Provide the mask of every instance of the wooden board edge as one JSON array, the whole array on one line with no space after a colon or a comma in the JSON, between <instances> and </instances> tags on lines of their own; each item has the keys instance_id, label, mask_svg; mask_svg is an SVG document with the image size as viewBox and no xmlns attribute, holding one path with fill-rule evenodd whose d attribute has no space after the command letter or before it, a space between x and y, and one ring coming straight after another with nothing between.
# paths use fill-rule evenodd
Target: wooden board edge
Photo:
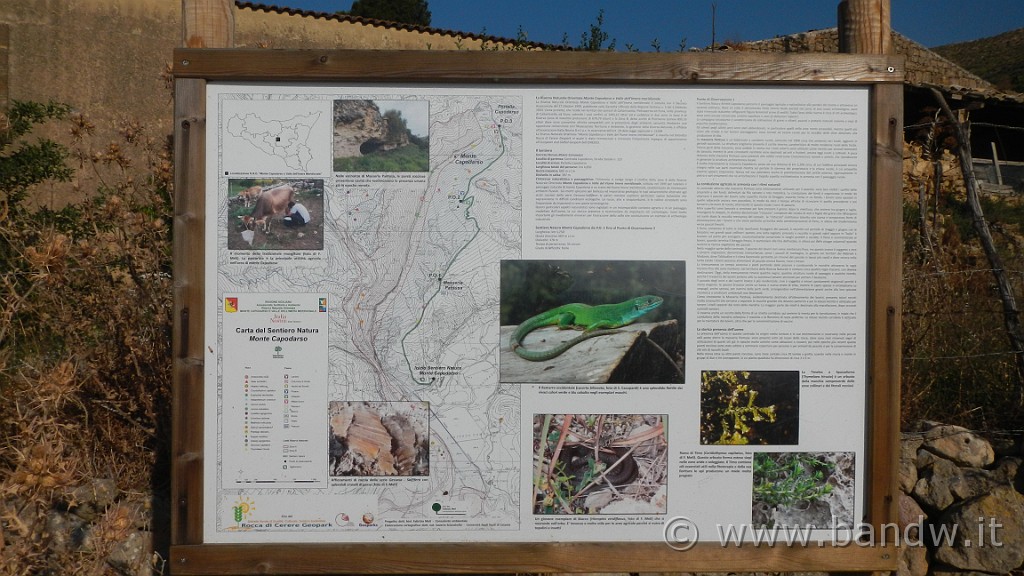
<instances>
[{"instance_id":1,"label":"wooden board edge","mask_svg":"<svg viewBox=\"0 0 1024 576\"><path fill-rule=\"evenodd\" d=\"M783 82L804 83L902 83L904 76L904 58L897 56L811 53L795 54L749 52L702 53L664 53L438 51L330 50L195 49L178 48L174 54L173 74L179 78L203 78L209 80L252 80L402 82L486 82L643 83L647 84Z\"/></svg>"},{"instance_id":2,"label":"wooden board edge","mask_svg":"<svg viewBox=\"0 0 1024 576\"><path fill-rule=\"evenodd\" d=\"M902 264L902 168L903 146L903 92L900 86L879 85L874 88L872 95L872 128L873 148L870 178L870 185L873 192L870 207L869 281L868 386L868 411L866 421L868 458L865 509L868 522L876 526L898 521L898 480L901 362Z\"/></svg>"},{"instance_id":3,"label":"wooden board edge","mask_svg":"<svg viewBox=\"0 0 1024 576\"><path fill-rule=\"evenodd\" d=\"M206 82L198 79L175 79L175 176L173 261L174 269L174 325L173 330L172 421L171 544L198 543L202 541L202 487L204 391L204 357L205 193L205 110Z\"/></svg>"},{"instance_id":4,"label":"wooden board edge","mask_svg":"<svg viewBox=\"0 0 1024 576\"><path fill-rule=\"evenodd\" d=\"M897 567L898 548L894 547L839 546L810 544L805 546L723 546L717 543L701 543L688 550L678 551L663 543L590 543L415 544L245 544L218 544L172 547L170 564L174 573L181 575L212 575L267 573L308 574L355 573L614 572L730 572L755 570L762 572L841 571L848 572L894 571Z\"/></svg>"}]
</instances>

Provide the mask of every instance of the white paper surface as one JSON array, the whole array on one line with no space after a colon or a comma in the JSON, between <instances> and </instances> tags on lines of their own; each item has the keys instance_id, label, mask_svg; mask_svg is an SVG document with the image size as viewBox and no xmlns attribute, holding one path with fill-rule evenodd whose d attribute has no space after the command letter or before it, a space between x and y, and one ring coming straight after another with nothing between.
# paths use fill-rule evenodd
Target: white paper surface
<instances>
[{"instance_id":1,"label":"white paper surface","mask_svg":"<svg viewBox=\"0 0 1024 576\"><path fill-rule=\"evenodd\" d=\"M759 454L795 453L847 468L843 496L819 494L815 499L844 514L815 524L817 537L861 520L863 508L868 176L868 89L861 88L556 87L251 85L208 84L207 218L205 542L661 541L673 519L682 516L700 527L700 540L720 540L722 526L756 525L773 512L753 501L754 466ZM589 384L587 358L622 334L593 337L543 365L581 361L585 367L543 384L512 376L511 325L499 312L507 293L549 282L572 294L591 294L587 283L622 281L623 299L645 293L665 299L651 322L678 321L680 375L633 383ZM616 441L641 470L629 481L643 498L610 490L611 507L543 502L557 476L541 462L555 447L546 443L574 413L573 428L612 423L620 427ZM371 156L391 145L349 117L366 102L405 121L412 138L429 146L429 165L422 169L335 170L335 157ZM747 445L721 445L710 422L728 417L748 424L767 417L769 407L776 411L772 436L754 432ZM702 379L735 388L729 414L702 415ZM258 213L274 196L298 198L313 216L305 227L289 227L284 212ZM528 350L550 346L553 329L522 338ZM239 191L255 184L269 200L245 205ZM506 278L526 269L533 279L514 288ZM763 400L736 388L754 382ZM540 362L521 366L529 375Z\"/></svg>"}]
</instances>

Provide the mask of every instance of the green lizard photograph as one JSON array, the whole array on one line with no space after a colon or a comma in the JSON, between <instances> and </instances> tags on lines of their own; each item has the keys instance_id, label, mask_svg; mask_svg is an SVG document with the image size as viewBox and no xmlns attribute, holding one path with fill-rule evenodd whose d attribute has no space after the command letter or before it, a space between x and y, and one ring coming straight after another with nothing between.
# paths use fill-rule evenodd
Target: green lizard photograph
<instances>
[{"instance_id":1,"label":"green lizard photograph","mask_svg":"<svg viewBox=\"0 0 1024 576\"><path fill-rule=\"evenodd\" d=\"M510 260L501 262L501 380L507 382L554 382L577 383L621 382L683 383L683 323L685 316L685 261L609 261L575 260L570 261Z\"/></svg>"}]
</instances>

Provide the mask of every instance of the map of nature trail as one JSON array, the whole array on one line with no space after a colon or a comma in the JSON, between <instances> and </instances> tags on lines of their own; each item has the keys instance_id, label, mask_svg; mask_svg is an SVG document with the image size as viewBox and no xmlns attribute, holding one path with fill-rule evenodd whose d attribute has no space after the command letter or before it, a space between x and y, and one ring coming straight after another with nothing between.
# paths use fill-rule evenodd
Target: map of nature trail
<instances>
[{"instance_id":1,"label":"map of nature trail","mask_svg":"<svg viewBox=\"0 0 1024 576\"><path fill-rule=\"evenodd\" d=\"M324 247L337 255L337 310L347 310L336 317L338 338L331 355L343 364L330 370L341 375L332 396L429 401L431 414L431 492L436 500L442 492L465 508L469 517L509 526L518 524L520 425L518 390L499 390L497 379L498 312L497 263L501 258L519 258L521 251L520 229L522 138L520 124L501 129L492 112L500 105L522 107L517 99L430 98L432 170L419 182L381 182L359 187L339 175L338 189L330 205L329 218L338 224L339 234ZM388 510L407 519L422 514L422 506L400 491L387 491L380 512L386 519Z\"/></svg>"},{"instance_id":2,"label":"map of nature trail","mask_svg":"<svg viewBox=\"0 0 1024 576\"><path fill-rule=\"evenodd\" d=\"M430 98L431 122L430 134L432 166L425 183L384 185L340 195L334 207L347 232L340 237L344 252L361 269L353 287L340 296L345 310L359 309L362 330L351 335L350 352L366 361L355 360L354 382L374 382L378 389L355 392L385 395L390 398L421 399L430 402L432 451L431 482L435 499L443 492L466 509L468 517L511 526L518 524L519 424L519 391L497 391L498 298L496 261L521 254L518 211L521 200L521 128L517 125L502 130L492 112L501 104L522 107L517 99ZM421 509L399 492L387 495L391 509L407 518ZM358 293L358 302L343 301Z\"/></svg>"},{"instance_id":3,"label":"map of nature trail","mask_svg":"<svg viewBox=\"0 0 1024 576\"><path fill-rule=\"evenodd\" d=\"M471 148L472 152L462 151L455 153L452 159L456 165L464 164L470 159L482 168L467 170L467 176L460 174L452 184L456 186L458 181L465 180L465 189L447 194L448 201L457 200L458 204L464 207L464 225L472 224L472 234L451 258L441 271L436 273L437 283L436 289L429 296L423 306L423 310L416 322L402 338L401 345L411 377L416 384L428 385L437 381L438 376L452 373L454 367L448 366L444 368L431 370L423 366L415 367L406 347L406 340L421 327L423 318L434 299L445 290L464 290L463 281L449 279L449 272L456 263L459 257L472 243L477 237L480 231L479 221L471 214L475 198L471 193L475 184L485 191L492 187L487 179L479 183L474 181L483 175L505 155L505 140L499 125L492 123L492 134L485 137L488 141L473 144ZM500 149L495 149L494 140L500 145ZM437 191L442 191L438 186Z\"/></svg>"},{"instance_id":4,"label":"map of nature trail","mask_svg":"<svg viewBox=\"0 0 1024 576\"><path fill-rule=\"evenodd\" d=\"M220 292L303 293L326 291L330 305L326 395L329 401L427 402L429 407L430 473L414 491L401 483L385 487L338 481L322 491L308 493L311 512L363 497L375 500L377 520L400 531L403 522L439 522L433 506L457 509L459 521L447 516L444 530L518 530L520 519L522 417L520 390L498 384L499 306L499 261L520 257L523 165L522 98L517 96L428 94L412 91L399 93L223 94L220 100L222 141L224 145L218 175L232 170L262 176L276 170L254 149L313 175L330 169L330 126L324 126L334 99L428 100L430 171L421 173L385 172L359 173L325 172L322 260L298 264L298 274L286 260L258 266L225 266L227 251L220 246ZM260 494L286 497L286 493L271 489ZM223 495L227 502L238 498L234 493Z\"/></svg>"},{"instance_id":5,"label":"map of nature trail","mask_svg":"<svg viewBox=\"0 0 1024 576\"><path fill-rule=\"evenodd\" d=\"M269 156L280 158L289 169L307 171L314 154L308 144L308 142L313 127L319 119L321 112L314 112L304 115L298 115L286 120L266 120L253 113L232 116L228 120L226 126L227 133L236 138L242 139Z\"/></svg>"}]
</instances>

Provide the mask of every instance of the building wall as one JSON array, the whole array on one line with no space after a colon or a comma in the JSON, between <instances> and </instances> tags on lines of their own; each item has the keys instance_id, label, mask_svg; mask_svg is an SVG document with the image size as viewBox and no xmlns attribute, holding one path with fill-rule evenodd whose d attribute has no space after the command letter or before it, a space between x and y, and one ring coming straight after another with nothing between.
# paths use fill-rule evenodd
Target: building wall
<instances>
[{"instance_id":1,"label":"building wall","mask_svg":"<svg viewBox=\"0 0 1024 576\"><path fill-rule=\"evenodd\" d=\"M0 3L0 100L14 99L43 101L54 100L68 103L101 122L121 116L129 116L149 124L158 123L170 132L171 107L168 71L173 51L181 42L181 3L173 0L19 0ZM386 27L329 18L235 7L236 47L376 49L479 49L482 39Z\"/></svg>"},{"instance_id":2,"label":"building wall","mask_svg":"<svg viewBox=\"0 0 1024 576\"><path fill-rule=\"evenodd\" d=\"M13 0L0 3L0 102L10 99L65 102L101 121L127 115L147 123L159 123L170 133L171 105L168 72L174 48L181 44L181 2L174 0ZM481 38L373 25L341 19L235 7L235 45L241 47L293 48L386 49L420 50L480 49Z\"/></svg>"},{"instance_id":3,"label":"building wall","mask_svg":"<svg viewBox=\"0 0 1024 576\"><path fill-rule=\"evenodd\" d=\"M182 44L181 0L0 0L0 110L13 100L66 103L96 126L87 144L86 157L103 154L108 143L121 141L120 127L128 120L143 126L146 136L159 140L173 133L173 81L169 73L174 49ZM234 4L235 42L237 47L376 49L479 49L482 39L435 32L428 33L396 27L376 26L344 19L267 11ZM48 188L40 201L60 205L80 190L96 190L101 176L89 170L78 170L77 182ZM66 141L69 127L65 124L51 124L38 130L38 135Z\"/></svg>"},{"instance_id":4,"label":"building wall","mask_svg":"<svg viewBox=\"0 0 1024 576\"><path fill-rule=\"evenodd\" d=\"M428 32L349 21L343 18L324 17L243 7L235 9L235 45L239 47L292 48L380 49L403 50L450 50L465 49L478 50L485 40L473 35L462 35L440 31Z\"/></svg>"},{"instance_id":5,"label":"building wall","mask_svg":"<svg viewBox=\"0 0 1024 576\"><path fill-rule=\"evenodd\" d=\"M0 65L6 55L6 84L0 84L0 99L6 103L9 99L64 102L102 123L128 114L146 124L160 123L169 129L171 105L166 73L173 48L180 37L180 4L166 0L18 0L0 3L0 28L5 29L8 37L6 54L0 57Z\"/></svg>"}]
</instances>

